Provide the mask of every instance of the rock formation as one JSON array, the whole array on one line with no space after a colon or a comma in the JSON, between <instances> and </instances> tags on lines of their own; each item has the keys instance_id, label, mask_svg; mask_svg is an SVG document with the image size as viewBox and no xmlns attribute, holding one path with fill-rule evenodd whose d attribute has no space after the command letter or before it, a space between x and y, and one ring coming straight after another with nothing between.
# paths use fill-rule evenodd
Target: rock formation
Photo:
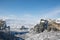
<instances>
[{"instance_id":1,"label":"rock formation","mask_svg":"<svg viewBox=\"0 0 60 40\"><path fill-rule=\"evenodd\" d=\"M41 19L39 24L35 25L34 27L34 31L38 33L43 32L45 30L49 31L53 30L56 31L60 30L60 23L56 23L55 20L50 20L52 19L47 20Z\"/></svg>"}]
</instances>

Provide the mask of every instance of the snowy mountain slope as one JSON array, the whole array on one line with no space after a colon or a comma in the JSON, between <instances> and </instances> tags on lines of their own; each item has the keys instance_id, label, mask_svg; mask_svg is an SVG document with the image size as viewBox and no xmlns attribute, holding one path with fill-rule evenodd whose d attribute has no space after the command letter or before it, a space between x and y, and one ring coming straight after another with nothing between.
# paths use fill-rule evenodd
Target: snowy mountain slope
<instances>
[{"instance_id":1,"label":"snowy mountain slope","mask_svg":"<svg viewBox=\"0 0 60 40\"><path fill-rule=\"evenodd\" d=\"M27 40L60 40L60 32L41 32L43 33L38 33L40 34L33 35L26 39Z\"/></svg>"}]
</instances>

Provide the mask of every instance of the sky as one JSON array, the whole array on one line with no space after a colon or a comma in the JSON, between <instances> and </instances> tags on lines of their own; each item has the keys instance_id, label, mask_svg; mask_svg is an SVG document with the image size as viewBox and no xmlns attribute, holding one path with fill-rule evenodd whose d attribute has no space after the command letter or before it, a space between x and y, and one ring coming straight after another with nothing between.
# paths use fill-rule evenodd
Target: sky
<instances>
[{"instance_id":1,"label":"sky","mask_svg":"<svg viewBox=\"0 0 60 40\"><path fill-rule=\"evenodd\" d=\"M25 25L33 25L39 22L41 18L52 18L50 19L54 18L52 19L60 18L60 0L0 0L0 18L7 19L11 19L9 20L13 19L11 20L17 20L18 23L22 25L24 24ZM18 20L19 20L19 21L18 22Z\"/></svg>"}]
</instances>

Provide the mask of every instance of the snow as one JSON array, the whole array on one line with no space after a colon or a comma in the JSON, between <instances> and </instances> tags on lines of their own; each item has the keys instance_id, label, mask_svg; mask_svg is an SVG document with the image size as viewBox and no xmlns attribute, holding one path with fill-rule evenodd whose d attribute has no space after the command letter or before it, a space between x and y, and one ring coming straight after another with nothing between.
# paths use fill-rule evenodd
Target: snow
<instances>
[{"instance_id":1,"label":"snow","mask_svg":"<svg viewBox=\"0 0 60 40\"><path fill-rule=\"evenodd\" d=\"M60 18L59 18L55 20L55 22L60 24Z\"/></svg>"},{"instance_id":2,"label":"snow","mask_svg":"<svg viewBox=\"0 0 60 40\"><path fill-rule=\"evenodd\" d=\"M43 23L46 21L41 21Z\"/></svg>"},{"instance_id":3,"label":"snow","mask_svg":"<svg viewBox=\"0 0 60 40\"><path fill-rule=\"evenodd\" d=\"M54 32L56 31L49 31L51 32L44 31L44 32L37 34L32 34L34 35L29 34L32 36L28 36L30 37L24 40L60 40L60 31Z\"/></svg>"}]
</instances>

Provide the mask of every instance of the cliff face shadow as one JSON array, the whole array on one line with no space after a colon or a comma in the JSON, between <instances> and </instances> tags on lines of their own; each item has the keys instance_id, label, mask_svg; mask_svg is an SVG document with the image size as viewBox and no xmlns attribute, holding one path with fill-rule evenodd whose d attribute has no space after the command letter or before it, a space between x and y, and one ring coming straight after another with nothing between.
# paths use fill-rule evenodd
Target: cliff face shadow
<instances>
[{"instance_id":1,"label":"cliff face shadow","mask_svg":"<svg viewBox=\"0 0 60 40\"><path fill-rule=\"evenodd\" d=\"M14 36L14 33L10 33L0 32L0 40L24 40L24 39Z\"/></svg>"}]
</instances>

